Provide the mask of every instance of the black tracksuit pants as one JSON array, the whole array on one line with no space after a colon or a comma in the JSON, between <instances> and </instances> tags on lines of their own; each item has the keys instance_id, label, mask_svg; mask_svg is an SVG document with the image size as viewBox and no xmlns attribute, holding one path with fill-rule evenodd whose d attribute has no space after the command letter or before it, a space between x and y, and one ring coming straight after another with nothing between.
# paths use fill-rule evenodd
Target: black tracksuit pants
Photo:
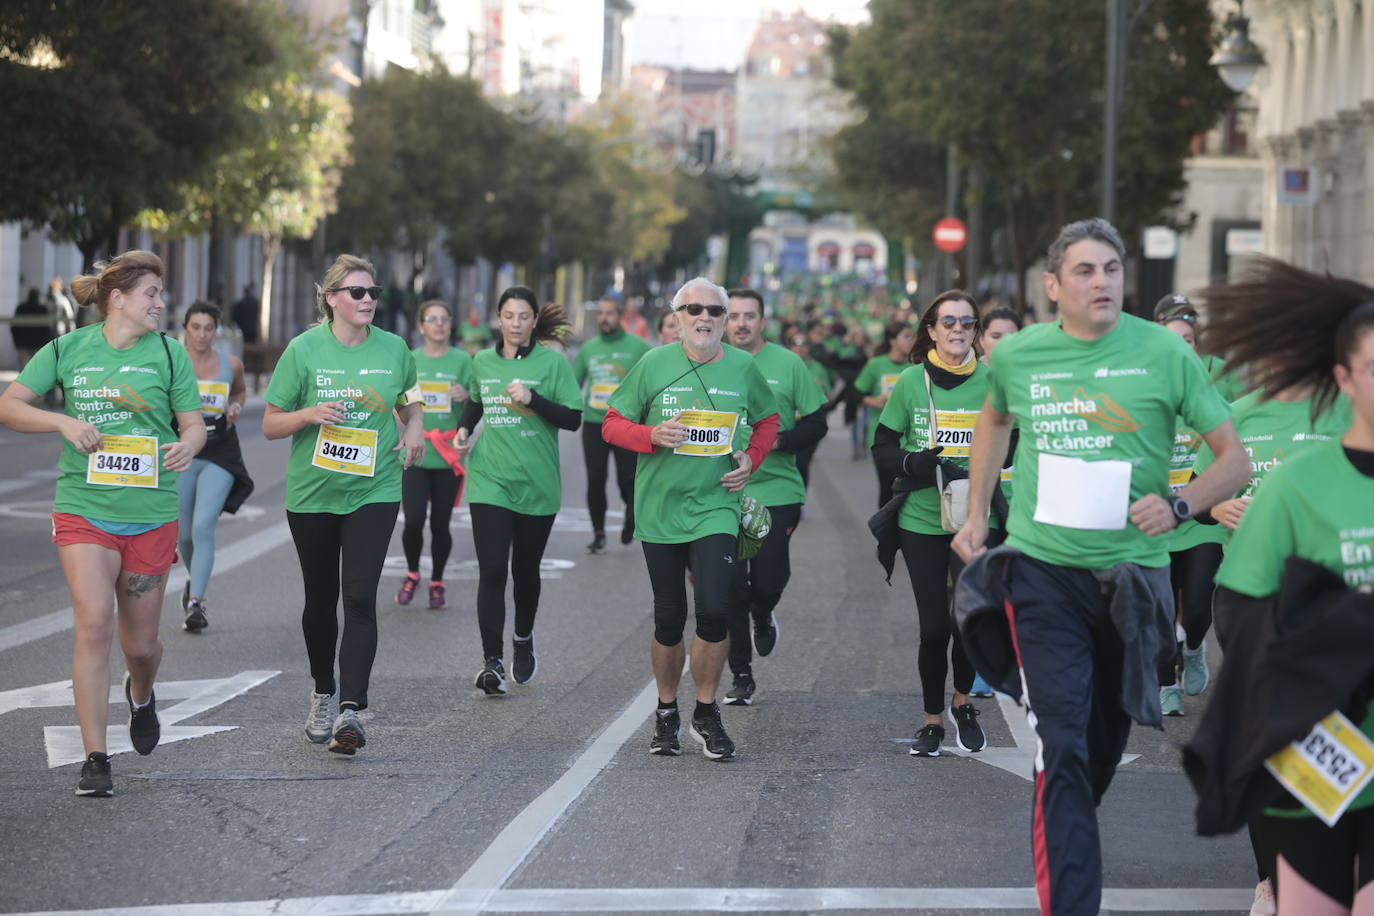
<instances>
[{"instance_id":1,"label":"black tracksuit pants","mask_svg":"<svg viewBox=\"0 0 1374 916\"><path fill-rule=\"evenodd\" d=\"M790 578L789 540L800 520L801 503L768 507L771 520L770 532L763 542L758 553L750 560L736 562L731 584L729 622L730 646L728 659L731 673L750 669L753 655L750 628L755 622L766 622L779 601Z\"/></svg>"}]
</instances>

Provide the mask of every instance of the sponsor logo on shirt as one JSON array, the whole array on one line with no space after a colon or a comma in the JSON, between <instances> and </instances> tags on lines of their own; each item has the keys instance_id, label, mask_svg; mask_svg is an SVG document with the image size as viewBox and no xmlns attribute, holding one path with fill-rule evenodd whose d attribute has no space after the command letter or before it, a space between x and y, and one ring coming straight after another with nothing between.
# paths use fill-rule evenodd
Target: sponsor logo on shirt
<instances>
[{"instance_id":1,"label":"sponsor logo on shirt","mask_svg":"<svg viewBox=\"0 0 1374 916\"><path fill-rule=\"evenodd\" d=\"M1148 370L1141 368L1113 369L1106 367L1098 368L1094 373L1094 378L1104 378L1124 376L1148 376Z\"/></svg>"},{"instance_id":2,"label":"sponsor logo on shirt","mask_svg":"<svg viewBox=\"0 0 1374 916\"><path fill-rule=\"evenodd\" d=\"M365 368L360 370L360 375L366 375L371 374L375 375L379 374L392 375L393 373L391 369L377 368Z\"/></svg>"},{"instance_id":3,"label":"sponsor logo on shirt","mask_svg":"<svg viewBox=\"0 0 1374 916\"><path fill-rule=\"evenodd\" d=\"M133 372L149 374L155 376L159 374L157 370L145 367L130 366L126 365L121 367L116 371L121 372Z\"/></svg>"},{"instance_id":4,"label":"sponsor logo on shirt","mask_svg":"<svg viewBox=\"0 0 1374 916\"><path fill-rule=\"evenodd\" d=\"M742 397L738 392L718 388L713 386L707 389L707 393L711 395L718 394L726 395L736 397Z\"/></svg>"},{"instance_id":5,"label":"sponsor logo on shirt","mask_svg":"<svg viewBox=\"0 0 1374 916\"><path fill-rule=\"evenodd\" d=\"M1073 373L1067 372L1041 372L1032 375L1032 381L1063 379L1072 378Z\"/></svg>"}]
</instances>

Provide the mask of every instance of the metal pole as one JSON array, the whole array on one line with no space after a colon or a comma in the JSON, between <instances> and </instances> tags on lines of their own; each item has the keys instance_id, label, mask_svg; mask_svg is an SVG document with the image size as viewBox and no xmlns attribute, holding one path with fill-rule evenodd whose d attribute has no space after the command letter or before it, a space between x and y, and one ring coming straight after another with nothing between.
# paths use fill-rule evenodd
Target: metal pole
<instances>
[{"instance_id":1,"label":"metal pole","mask_svg":"<svg viewBox=\"0 0 1374 916\"><path fill-rule=\"evenodd\" d=\"M1104 80L1105 97L1103 119L1103 167L1101 217L1109 221L1114 220L1118 121L1121 84L1119 73L1120 36L1122 24L1121 0L1107 0L1106 58Z\"/></svg>"}]
</instances>

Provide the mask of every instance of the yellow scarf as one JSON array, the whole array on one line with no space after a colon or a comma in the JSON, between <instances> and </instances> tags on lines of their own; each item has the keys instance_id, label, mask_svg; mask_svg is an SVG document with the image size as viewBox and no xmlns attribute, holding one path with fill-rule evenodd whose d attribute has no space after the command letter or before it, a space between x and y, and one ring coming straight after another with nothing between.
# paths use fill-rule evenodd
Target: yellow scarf
<instances>
[{"instance_id":1,"label":"yellow scarf","mask_svg":"<svg viewBox=\"0 0 1374 916\"><path fill-rule=\"evenodd\" d=\"M974 353L971 347L964 362L958 366L952 366L947 364L940 359L936 348L932 347L927 354L927 358L933 366L959 376L967 376L973 373L977 364Z\"/></svg>"}]
</instances>

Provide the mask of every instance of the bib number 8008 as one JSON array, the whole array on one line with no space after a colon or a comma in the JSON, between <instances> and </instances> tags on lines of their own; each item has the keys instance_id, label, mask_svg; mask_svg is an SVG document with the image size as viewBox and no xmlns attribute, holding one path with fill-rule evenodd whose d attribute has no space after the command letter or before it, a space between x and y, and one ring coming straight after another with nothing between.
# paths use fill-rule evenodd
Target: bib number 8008
<instances>
[{"instance_id":1,"label":"bib number 8008","mask_svg":"<svg viewBox=\"0 0 1374 916\"><path fill-rule=\"evenodd\" d=\"M713 428L689 428L688 442L695 444L710 445L716 445L726 441L730 430L719 427Z\"/></svg>"}]
</instances>

